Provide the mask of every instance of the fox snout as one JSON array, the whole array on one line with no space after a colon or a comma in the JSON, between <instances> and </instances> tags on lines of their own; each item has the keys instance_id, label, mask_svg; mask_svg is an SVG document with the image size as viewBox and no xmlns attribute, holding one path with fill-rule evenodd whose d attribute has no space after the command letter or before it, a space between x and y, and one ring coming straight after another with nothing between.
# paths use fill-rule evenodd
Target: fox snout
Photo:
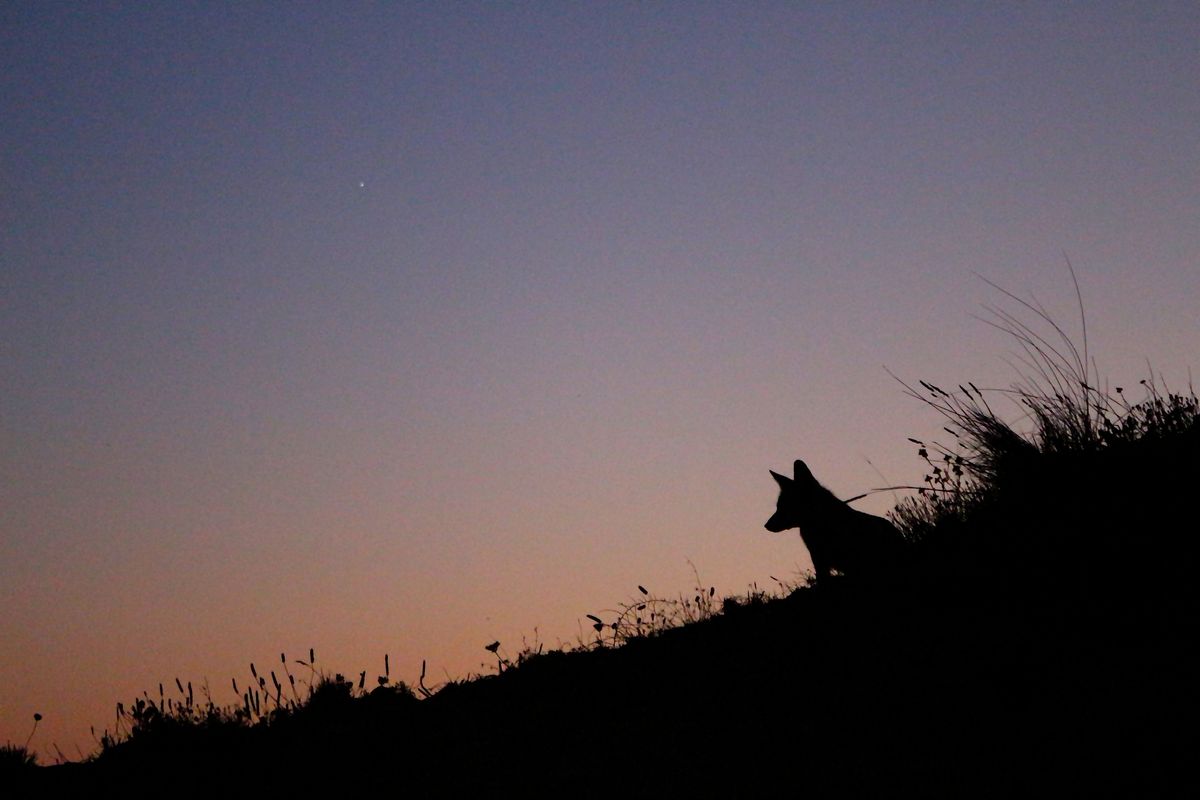
<instances>
[{"instance_id":1,"label":"fox snout","mask_svg":"<svg viewBox=\"0 0 1200 800\"><path fill-rule=\"evenodd\" d=\"M784 518L783 513L778 511L763 525L767 530L774 533L782 532L792 527L797 527L794 523Z\"/></svg>"}]
</instances>

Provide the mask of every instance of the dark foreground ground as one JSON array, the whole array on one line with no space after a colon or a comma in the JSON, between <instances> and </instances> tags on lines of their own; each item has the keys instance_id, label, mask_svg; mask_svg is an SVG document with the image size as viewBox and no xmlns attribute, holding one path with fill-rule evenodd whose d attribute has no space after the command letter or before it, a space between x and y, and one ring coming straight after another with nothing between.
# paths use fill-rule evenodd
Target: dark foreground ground
<instances>
[{"instance_id":1,"label":"dark foreground ground","mask_svg":"<svg viewBox=\"0 0 1200 800\"><path fill-rule=\"evenodd\" d=\"M164 725L109 749L93 762L25 770L3 777L7 796L310 796L329 789L337 796L762 796L911 794L1179 796L1196 790L1197 638L1195 495L1200 477L1195 436L1186 449L1173 452L1170 471L1155 471L1156 460L1053 465L1050 473L1010 485L963 530L950 530L886 576L845 576L779 600L727 604L722 614L614 649L540 655L497 676L449 686L425 701L390 688L353 698L348 684L326 684L303 708L269 726Z\"/></svg>"},{"instance_id":2,"label":"dark foreground ground","mask_svg":"<svg viewBox=\"0 0 1200 800\"><path fill-rule=\"evenodd\" d=\"M203 729L180 729L115 748L93 763L43 768L27 775L20 788L31 795L61 791L162 797L216 793L284 795L331 783L352 796L563 793L595 795L829 793L960 791L967 795L1117 792L1143 795L1177 794L1193 776L1197 670L1192 635L1173 614L1122 616L1119 607L1082 615L1071 607L1031 607L1001 594L986 602L939 593L936 613L915 591L876 594L844 581L777 601L734 607L713 619L613 650L543 655L499 676L450 687L424 702L385 690L357 701L329 688L293 717L269 728L208 737Z\"/></svg>"}]
</instances>

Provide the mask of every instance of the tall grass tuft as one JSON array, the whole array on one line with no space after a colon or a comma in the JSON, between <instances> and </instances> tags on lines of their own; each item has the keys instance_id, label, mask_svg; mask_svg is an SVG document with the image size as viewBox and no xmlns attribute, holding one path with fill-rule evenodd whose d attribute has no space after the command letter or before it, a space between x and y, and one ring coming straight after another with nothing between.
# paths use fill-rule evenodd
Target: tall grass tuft
<instances>
[{"instance_id":1,"label":"tall grass tuft","mask_svg":"<svg viewBox=\"0 0 1200 800\"><path fill-rule=\"evenodd\" d=\"M33 717L34 723L24 745L17 745L10 743L0 746L0 775L10 772L14 772L37 766L37 757L35 752L30 750L29 746L43 717L40 713L35 713Z\"/></svg>"},{"instance_id":2,"label":"tall grass tuft","mask_svg":"<svg viewBox=\"0 0 1200 800\"><path fill-rule=\"evenodd\" d=\"M1023 579L1040 569L1044 584L1087 572L1092 580L1128 581L1131 573L1141 595L1163 592L1170 582L1154 585L1148 574L1181 571L1193 560L1194 548L1176 519L1193 513L1182 500L1200 483L1200 403L1193 387L1174 392L1153 372L1138 383L1143 397L1133 402L1124 388L1103 386L1087 345L1087 327L1077 281L1072 271L1081 318L1078 342L1035 301L1025 301L991 283L1020 309L1016 312L988 306L985 321L1010 336L1018 344L1017 379L1009 388L982 390L972 382L949 389L921 380L916 387L900 381L908 394L934 409L943 419L950 442L912 440L928 469L916 495L899 503L890 515L902 532L926 548L926 555L968 552L997 577ZM962 570L962 562L954 561L951 570ZM1010 420L1000 411L1015 409ZM1167 551L1182 556L1166 560Z\"/></svg>"}]
</instances>

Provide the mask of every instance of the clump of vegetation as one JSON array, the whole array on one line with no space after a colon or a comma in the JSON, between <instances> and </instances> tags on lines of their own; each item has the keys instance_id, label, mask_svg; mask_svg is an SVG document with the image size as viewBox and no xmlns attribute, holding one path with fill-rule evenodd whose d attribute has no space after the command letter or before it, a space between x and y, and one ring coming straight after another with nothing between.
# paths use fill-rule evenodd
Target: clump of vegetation
<instances>
[{"instance_id":1,"label":"clump of vegetation","mask_svg":"<svg viewBox=\"0 0 1200 800\"><path fill-rule=\"evenodd\" d=\"M0 775L37 766L37 758L35 753L22 746L10 743L0 746Z\"/></svg>"},{"instance_id":2,"label":"clump of vegetation","mask_svg":"<svg viewBox=\"0 0 1200 800\"><path fill-rule=\"evenodd\" d=\"M347 680L341 673L330 676L317 668L314 648L309 648L309 660L297 659L291 663L307 670L298 682L285 653L280 653L279 675L275 669L260 671L254 663L249 664L251 683L240 686L236 678L231 679L232 690L241 702L224 705L216 703L207 684L201 687L202 700L198 701L192 683L174 679L178 696L169 696L160 682L156 699L147 692L128 705L120 702L116 704L116 719L112 730L105 729L98 738L102 756L115 751L150 746L156 748L179 739L207 735L213 738L236 737L249 730L285 726L312 716L324 716L360 701L371 699L377 704L386 696L404 701L416 699L413 691L402 681L391 681L389 656L384 654L384 673L376 678L374 689L366 689L367 671L361 671L357 683Z\"/></svg>"},{"instance_id":3,"label":"clump of vegetation","mask_svg":"<svg viewBox=\"0 0 1200 800\"><path fill-rule=\"evenodd\" d=\"M23 745L8 743L0 747L0 775L11 773L32 768L37 766L37 758L36 753L30 750L29 746L43 717L40 713L35 713L33 717L34 723L30 733Z\"/></svg>"},{"instance_id":4,"label":"clump of vegetation","mask_svg":"<svg viewBox=\"0 0 1200 800\"><path fill-rule=\"evenodd\" d=\"M638 594L613 609L603 612L614 621L606 622L593 613L586 615L596 636L592 641L581 643L586 647L620 646L634 640L655 636L676 628L710 619L732 603L738 602L737 598L718 598L715 586L705 586L693 563L692 570L695 579L693 592L670 597L657 595L641 585L637 586ZM747 597L766 594L753 586Z\"/></svg>"},{"instance_id":5,"label":"clump of vegetation","mask_svg":"<svg viewBox=\"0 0 1200 800\"><path fill-rule=\"evenodd\" d=\"M950 391L932 383L904 384L908 393L935 410L946 423L949 443L911 439L928 468L916 494L898 504L890 516L914 545L915 572L1000 598L1003 591L1017 591L1029 615L1044 620L1048 609L1068 609L1077 624L1103 625L1105 619L1127 619L1135 604L1160 620L1181 621L1191 599L1186 592L1200 563L1195 542L1182 521L1195 517L1187 501L1200 481L1200 405L1193 387L1177 392L1152 373L1138 383L1143 397L1133 401L1123 386L1104 386L1087 348L1086 321L1080 299L1080 345L1035 301L1024 301L996 287L1034 317L1030 324L1011 312L989 307L988 321L1019 344L1017 383L1005 389L982 390L972 382ZM1012 421L1000 412L1016 408Z\"/></svg>"},{"instance_id":6,"label":"clump of vegetation","mask_svg":"<svg viewBox=\"0 0 1200 800\"><path fill-rule=\"evenodd\" d=\"M915 539L943 526L960 522L989 495L1019 481L1026 485L1030 472L1044 478L1046 467L1080 463L1084 458L1129 457L1135 447L1144 451L1195 436L1200 422L1200 402L1191 386L1186 393L1175 393L1152 378L1139 381L1147 397L1130 405L1121 386L1109 394L1080 379L1074 393L1063 391L1039 394L1024 388L1004 390L1018 399L1033 423L1029 431L1020 431L993 411L982 391L971 382L952 393L922 380L926 395L909 388L910 393L933 407L955 426L944 429L956 439L953 446L911 439L929 468L917 495L899 503L892 516Z\"/></svg>"}]
</instances>

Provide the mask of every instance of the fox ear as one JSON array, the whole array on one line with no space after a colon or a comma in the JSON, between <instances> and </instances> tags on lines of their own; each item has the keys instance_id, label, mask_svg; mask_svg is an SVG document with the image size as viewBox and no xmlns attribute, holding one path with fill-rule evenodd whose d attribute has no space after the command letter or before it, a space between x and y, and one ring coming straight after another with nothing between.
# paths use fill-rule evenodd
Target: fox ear
<instances>
[{"instance_id":1,"label":"fox ear","mask_svg":"<svg viewBox=\"0 0 1200 800\"><path fill-rule=\"evenodd\" d=\"M786 486L792 482L790 479L777 473L773 471L769 472L781 488Z\"/></svg>"},{"instance_id":2,"label":"fox ear","mask_svg":"<svg viewBox=\"0 0 1200 800\"><path fill-rule=\"evenodd\" d=\"M794 463L794 477L795 481L814 482L816 481L811 472L802 460L796 460Z\"/></svg>"}]
</instances>

